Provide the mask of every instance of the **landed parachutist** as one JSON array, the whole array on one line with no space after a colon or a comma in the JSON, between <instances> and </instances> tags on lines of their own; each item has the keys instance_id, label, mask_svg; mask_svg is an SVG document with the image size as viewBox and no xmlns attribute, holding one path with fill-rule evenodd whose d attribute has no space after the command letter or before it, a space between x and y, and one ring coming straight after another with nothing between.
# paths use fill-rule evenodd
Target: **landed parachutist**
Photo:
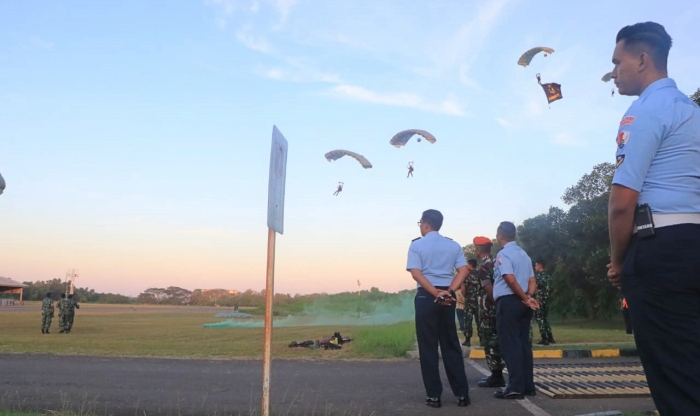
<instances>
[{"instance_id":1,"label":"landed parachutist","mask_svg":"<svg viewBox=\"0 0 700 416\"><path fill-rule=\"evenodd\" d=\"M336 196L343 190L343 182L340 182L339 181L337 190L335 191L333 195Z\"/></svg>"}]
</instances>

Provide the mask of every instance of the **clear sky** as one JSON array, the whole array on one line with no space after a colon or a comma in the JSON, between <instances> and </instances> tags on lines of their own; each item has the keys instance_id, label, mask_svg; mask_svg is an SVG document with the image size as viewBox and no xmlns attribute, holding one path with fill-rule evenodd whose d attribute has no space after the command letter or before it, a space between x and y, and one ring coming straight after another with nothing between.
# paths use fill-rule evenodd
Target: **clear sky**
<instances>
[{"instance_id":1,"label":"clear sky","mask_svg":"<svg viewBox=\"0 0 700 416\"><path fill-rule=\"evenodd\" d=\"M265 286L267 189L272 125L276 125L289 142L284 235L277 238L276 291L288 293L335 292L371 288L394 291L416 286L405 269L407 246L420 233L416 224L423 210L434 207L446 215L442 233L465 245L476 235L493 236L500 220L520 222L555 205L565 208L559 196L597 163L614 162L616 126L634 97L611 96L612 83L601 82L601 76L612 69L611 56L617 31L626 25L652 19L664 25L674 40L669 63L670 75L687 95L700 86L699 25L700 3L694 0L654 1L428 1L388 0L323 1L283 0L62 1L0 0L0 170L8 185L0 200L0 275L22 281L62 278L70 267L81 270L77 285L134 296L152 286L262 290ZM437 143L411 141L399 150L388 143L395 132L411 128L425 129L436 135ZM375 167L366 170L348 156L329 164L323 154L338 148L363 154ZM539 72L543 82L562 83L563 99L549 105L534 75ZM556 53L536 56L528 68L516 65L520 54L534 46L550 46ZM414 161L415 177L406 179L408 161ZM333 196L338 180L346 183L343 193Z\"/></svg>"}]
</instances>

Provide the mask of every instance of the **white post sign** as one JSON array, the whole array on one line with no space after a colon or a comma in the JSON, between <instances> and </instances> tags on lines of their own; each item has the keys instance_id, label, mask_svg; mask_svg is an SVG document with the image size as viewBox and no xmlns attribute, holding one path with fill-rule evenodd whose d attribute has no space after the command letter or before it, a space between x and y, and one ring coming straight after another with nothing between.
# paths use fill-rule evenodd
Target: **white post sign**
<instances>
[{"instance_id":1,"label":"white post sign","mask_svg":"<svg viewBox=\"0 0 700 416\"><path fill-rule=\"evenodd\" d=\"M280 234L283 234L286 170L288 142L276 126L273 126L269 177L268 200L268 214L267 221L268 227Z\"/></svg>"},{"instance_id":2,"label":"white post sign","mask_svg":"<svg viewBox=\"0 0 700 416\"><path fill-rule=\"evenodd\" d=\"M273 127L269 177L268 200L268 238L265 307L265 318L263 356L263 380L262 403L262 416L270 416L270 380L271 358L271 343L273 324L272 319L273 313L275 247L276 233L283 234L284 206L288 142L277 128Z\"/></svg>"}]
</instances>

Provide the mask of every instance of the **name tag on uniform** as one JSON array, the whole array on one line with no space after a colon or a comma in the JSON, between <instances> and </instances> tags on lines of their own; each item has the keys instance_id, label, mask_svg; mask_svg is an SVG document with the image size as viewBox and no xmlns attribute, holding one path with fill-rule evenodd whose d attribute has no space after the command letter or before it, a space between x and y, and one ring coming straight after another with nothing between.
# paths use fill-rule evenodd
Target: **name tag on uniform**
<instances>
[{"instance_id":1,"label":"name tag on uniform","mask_svg":"<svg viewBox=\"0 0 700 416\"><path fill-rule=\"evenodd\" d=\"M654 224L652 215L651 210L648 204L644 204L637 207L634 220L636 225L637 233L638 238L642 239L654 237L655 233Z\"/></svg>"}]
</instances>

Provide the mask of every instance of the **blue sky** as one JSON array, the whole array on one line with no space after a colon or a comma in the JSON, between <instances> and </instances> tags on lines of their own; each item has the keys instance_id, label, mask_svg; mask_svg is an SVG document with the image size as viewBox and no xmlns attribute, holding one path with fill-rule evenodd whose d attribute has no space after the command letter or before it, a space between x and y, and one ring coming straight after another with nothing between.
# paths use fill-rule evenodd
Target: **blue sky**
<instances>
[{"instance_id":1,"label":"blue sky","mask_svg":"<svg viewBox=\"0 0 700 416\"><path fill-rule=\"evenodd\" d=\"M289 141L284 235L277 239L276 291L288 293L335 292L375 286L391 292L415 286L404 267L408 243L419 234L416 222L424 209L436 208L446 216L442 233L465 245L476 235L493 236L500 220L520 222L555 205L566 208L559 197L595 164L614 160L617 124L634 97L610 96L612 85L599 80L608 71L616 33L622 26L652 19L664 25L675 41L669 59L670 75L687 95L700 86L700 57L697 53L699 3L688 0L669 2L590 1L567 4L553 1L392 1L200 0L95 2L91 1L44 2L0 0L0 170L8 185L0 200L0 275L23 281L63 277L69 268L80 269L79 286L134 295L149 287L174 285L189 288L263 289L265 284L267 190L271 129L275 124ZM399 150L388 143L395 132L411 128L425 129L436 135L437 143L411 141ZM329 163L322 155L337 148L364 154L375 167L366 170L350 157ZM548 105L534 75L539 72L544 82L562 83L563 99ZM556 53L536 56L526 69L516 64L521 53L534 46L550 46ZM406 162L414 161L415 177L406 179ZM332 195L339 180L346 188L337 198Z\"/></svg>"}]
</instances>

